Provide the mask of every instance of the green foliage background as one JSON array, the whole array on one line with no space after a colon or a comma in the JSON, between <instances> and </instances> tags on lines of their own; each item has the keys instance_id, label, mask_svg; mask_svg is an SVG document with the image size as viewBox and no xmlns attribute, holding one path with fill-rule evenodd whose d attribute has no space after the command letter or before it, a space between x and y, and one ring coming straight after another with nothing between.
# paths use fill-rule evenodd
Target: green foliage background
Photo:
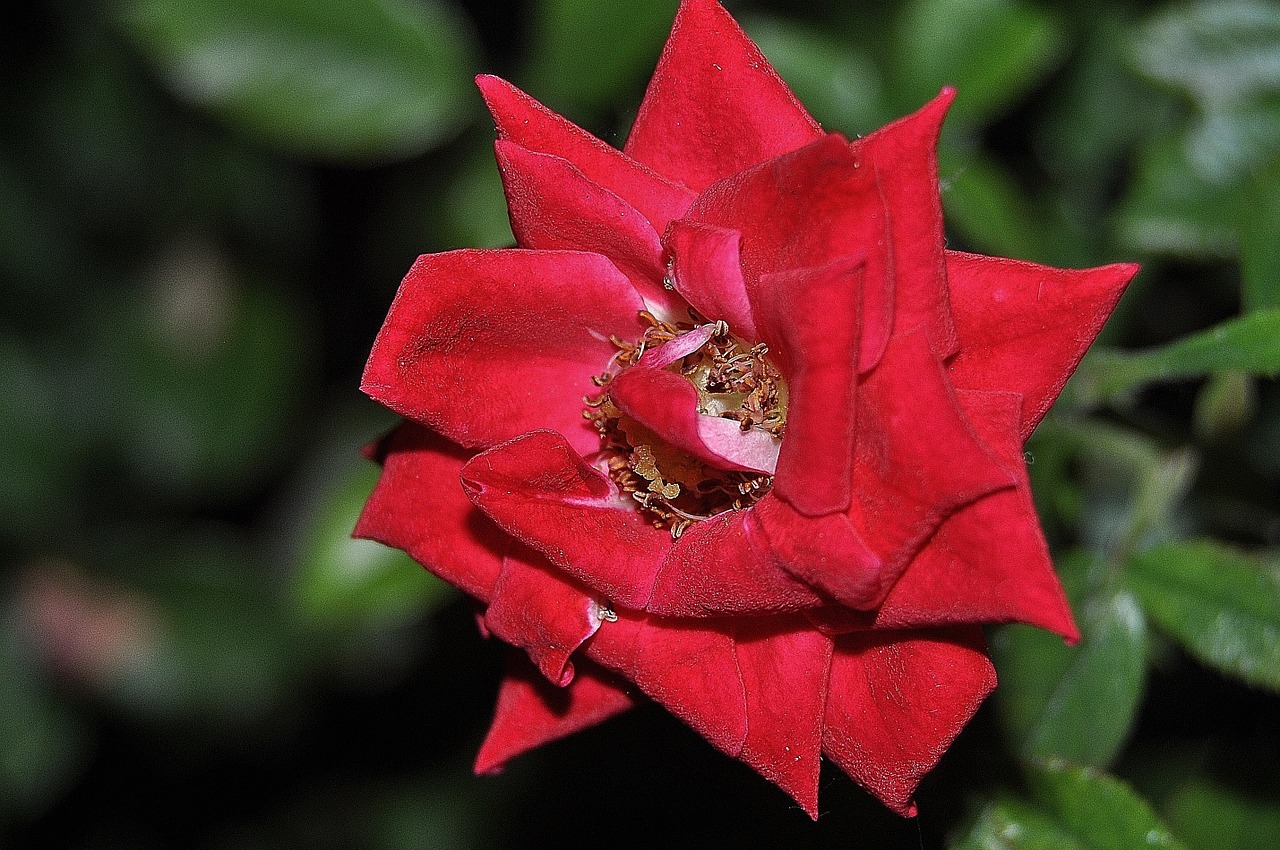
<instances>
[{"instance_id":1,"label":"green foliage background","mask_svg":"<svg viewBox=\"0 0 1280 850\"><path fill-rule=\"evenodd\" d=\"M0 28L0 416L0 846L264 848L562 847L634 842L646 845L1267 850L1280 846L1280 365L1280 6L1259 0L1163 3L1132 0L899 0L890 3L728 4L825 127L856 135L913 109L949 82L960 90L940 151L950 245L1072 267L1138 259L1145 269L1027 451L1040 510L1085 637L1076 648L1022 626L991 631L1002 687L921 789L919 822L898 821L837 772L823 776L823 816L813 825L784 796L651 707L525 757L500 779L474 779L467 767L486 726L501 664L496 648L476 635L466 602L397 553L347 536L377 473L356 451L393 421L355 391L364 357L401 276L419 252L511 242L474 73L496 71L615 144L621 142L674 13L675 0L123 0L24 4Z\"/></svg>"}]
</instances>

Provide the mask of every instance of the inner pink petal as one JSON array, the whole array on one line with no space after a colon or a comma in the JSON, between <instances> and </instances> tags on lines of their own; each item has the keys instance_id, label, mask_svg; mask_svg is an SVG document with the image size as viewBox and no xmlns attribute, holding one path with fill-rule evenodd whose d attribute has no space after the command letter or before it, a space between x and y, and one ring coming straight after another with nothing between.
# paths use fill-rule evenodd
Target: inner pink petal
<instances>
[{"instance_id":1,"label":"inner pink petal","mask_svg":"<svg viewBox=\"0 0 1280 850\"><path fill-rule=\"evenodd\" d=\"M698 410L698 393L696 387L685 377L664 370L639 367L626 370L614 378L609 387L610 398L627 416L661 436L667 443L704 462L723 469L772 473L776 467L781 441L764 431L754 428L744 432L736 421L700 414Z\"/></svg>"}]
</instances>

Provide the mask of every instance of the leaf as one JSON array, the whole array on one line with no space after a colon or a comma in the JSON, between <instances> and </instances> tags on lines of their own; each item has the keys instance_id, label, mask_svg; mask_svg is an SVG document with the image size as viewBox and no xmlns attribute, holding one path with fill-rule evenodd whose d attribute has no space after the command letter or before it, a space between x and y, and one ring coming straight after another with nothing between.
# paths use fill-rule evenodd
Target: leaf
<instances>
[{"instance_id":1,"label":"leaf","mask_svg":"<svg viewBox=\"0 0 1280 850\"><path fill-rule=\"evenodd\" d=\"M414 155L445 141L460 129L478 103L470 88L475 50L467 20L446 0L197 0L137 0L126 6L121 20L128 33L179 96L210 110L252 139L290 152L328 160L384 161Z\"/></svg>"},{"instance_id":2,"label":"leaf","mask_svg":"<svg viewBox=\"0 0 1280 850\"><path fill-rule=\"evenodd\" d=\"M1006 626L992 640L993 658L1002 683L996 692L1007 731L1024 759L1062 757L1081 763L1103 766L1111 762L1124 743L1135 720L1145 678L1145 620L1134 598L1126 592L1078 602L1087 577L1082 574L1093 565L1081 555L1063 566L1063 580L1073 592L1083 637L1076 647L1068 647L1056 636L1025 626Z\"/></svg>"},{"instance_id":3,"label":"leaf","mask_svg":"<svg viewBox=\"0 0 1280 850\"><path fill-rule=\"evenodd\" d=\"M1163 807L1167 821L1192 850L1273 850L1280 845L1280 803L1257 794L1234 790L1209 780L1197 777L1181 787Z\"/></svg>"},{"instance_id":4,"label":"leaf","mask_svg":"<svg viewBox=\"0 0 1280 850\"><path fill-rule=\"evenodd\" d=\"M1120 398L1133 390L1150 383L1189 379L1235 371L1268 377L1280 374L1280 309L1255 311L1164 346L1133 352L1095 348L1083 361L1063 394L1067 404L1080 407L1091 407Z\"/></svg>"},{"instance_id":5,"label":"leaf","mask_svg":"<svg viewBox=\"0 0 1280 850\"><path fill-rule=\"evenodd\" d=\"M1040 7L1004 0L915 0L904 7L897 30L898 53L894 62L900 76L895 87L901 110L913 110L935 95L943 85L954 85L960 93L948 119L961 124L982 124L999 115L1057 65L1064 48L1063 34L1056 20Z\"/></svg>"},{"instance_id":6,"label":"leaf","mask_svg":"<svg viewBox=\"0 0 1280 850\"><path fill-rule=\"evenodd\" d=\"M1157 140L1139 152L1133 182L1118 211L1118 237L1136 250L1191 258L1233 256L1237 248L1236 220L1238 215L1238 194L1234 186L1219 186L1211 183L1190 166L1182 136L1168 136Z\"/></svg>"},{"instance_id":7,"label":"leaf","mask_svg":"<svg viewBox=\"0 0 1280 850\"><path fill-rule=\"evenodd\" d=\"M875 67L868 56L844 39L834 37L823 30L782 17L758 14L740 16L739 22L812 115L826 128L851 135L877 127L881 113L881 83Z\"/></svg>"},{"instance_id":8,"label":"leaf","mask_svg":"<svg viewBox=\"0 0 1280 850\"><path fill-rule=\"evenodd\" d=\"M1067 833L1063 826L1046 813L1024 802L1015 800L1004 800L988 805L963 843L956 845L956 850L1089 850L1088 846Z\"/></svg>"},{"instance_id":9,"label":"leaf","mask_svg":"<svg viewBox=\"0 0 1280 850\"><path fill-rule=\"evenodd\" d=\"M1090 850L1135 850L1139 848L1161 848L1165 850L1183 850L1183 846L1160 820L1147 803L1120 780L1092 769L1073 766L1058 759L1033 768L1029 776L1034 795L1069 834Z\"/></svg>"},{"instance_id":10,"label":"leaf","mask_svg":"<svg viewBox=\"0 0 1280 850\"><path fill-rule=\"evenodd\" d=\"M1227 674L1273 690L1280 690L1280 567L1266 565L1215 542L1204 540L1170 544L1146 551L1130 560L1125 576L1126 583L1161 630L1175 638L1196 657Z\"/></svg>"},{"instance_id":11,"label":"leaf","mask_svg":"<svg viewBox=\"0 0 1280 850\"><path fill-rule=\"evenodd\" d=\"M977 249L996 255L1016 257L1044 262L1050 261L1055 251L1055 240L1043 225L1044 215L1007 172L997 163L979 151L960 153L948 144L939 150L939 160L943 202L948 226L953 226Z\"/></svg>"},{"instance_id":12,"label":"leaf","mask_svg":"<svg viewBox=\"0 0 1280 850\"><path fill-rule=\"evenodd\" d=\"M379 475L378 467L352 452L333 481L329 482L311 520L307 545L300 558L294 591L302 612L309 620L326 626L349 627L354 626L375 627L405 620L453 597L452 589L400 551L372 541L352 539L351 533L361 510Z\"/></svg>"},{"instance_id":13,"label":"leaf","mask_svg":"<svg viewBox=\"0 0 1280 850\"><path fill-rule=\"evenodd\" d=\"M1280 231L1280 156L1265 172L1249 182L1238 210L1239 243L1242 271L1242 312L1280 308L1280 238L1276 238Z\"/></svg>"}]
</instances>

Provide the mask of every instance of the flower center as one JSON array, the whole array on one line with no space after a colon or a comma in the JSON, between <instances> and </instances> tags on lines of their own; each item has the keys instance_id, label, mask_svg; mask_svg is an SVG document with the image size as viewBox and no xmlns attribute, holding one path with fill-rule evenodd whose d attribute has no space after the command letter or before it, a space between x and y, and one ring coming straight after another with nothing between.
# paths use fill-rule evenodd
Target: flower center
<instances>
[{"instance_id":1,"label":"flower center","mask_svg":"<svg viewBox=\"0 0 1280 850\"><path fill-rule=\"evenodd\" d=\"M608 371L592 380L603 389L599 395L586 397L584 415L601 433L601 458L609 474L621 491L631 496L657 527L666 527L677 540L692 524L728 511L747 509L769 492L774 478L769 474L718 468L690 455L655 432L626 416L609 397L609 386L616 376L638 364L643 355L695 332L706 340L663 368L687 378L698 391L698 414L737 421L742 432L758 429L780 439L785 429L787 390L781 376L767 358L768 348L762 343L752 346L732 335L726 322L705 323L691 311L692 323L669 324L644 311L639 314L648 326L638 341L611 340L618 350Z\"/></svg>"}]
</instances>

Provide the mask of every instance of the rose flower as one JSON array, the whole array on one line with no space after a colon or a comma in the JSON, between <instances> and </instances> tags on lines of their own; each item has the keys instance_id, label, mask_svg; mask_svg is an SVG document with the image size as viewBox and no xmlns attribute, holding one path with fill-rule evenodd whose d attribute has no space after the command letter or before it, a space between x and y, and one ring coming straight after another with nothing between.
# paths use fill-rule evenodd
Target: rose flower
<instances>
[{"instance_id":1,"label":"rose flower","mask_svg":"<svg viewBox=\"0 0 1280 850\"><path fill-rule=\"evenodd\" d=\"M513 756L627 710L641 693L660 703L725 753L746 762L816 817L820 757L825 756L897 813L911 815L914 790L996 683L980 625L1016 621L1078 637L1033 508L1021 449L1137 269L1128 264L1075 272L945 250L935 146L953 91L947 89L918 112L856 141L822 131L718 2L685 0L623 151L615 150L494 76L477 80L498 128L496 151L518 249L453 251L421 257L406 276L371 352L362 389L408 420L377 446L383 472L355 532L400 548L480 602L482 629L522 651L505 679L476 771L494 772Z\"/></svg>"}]
</instances>

